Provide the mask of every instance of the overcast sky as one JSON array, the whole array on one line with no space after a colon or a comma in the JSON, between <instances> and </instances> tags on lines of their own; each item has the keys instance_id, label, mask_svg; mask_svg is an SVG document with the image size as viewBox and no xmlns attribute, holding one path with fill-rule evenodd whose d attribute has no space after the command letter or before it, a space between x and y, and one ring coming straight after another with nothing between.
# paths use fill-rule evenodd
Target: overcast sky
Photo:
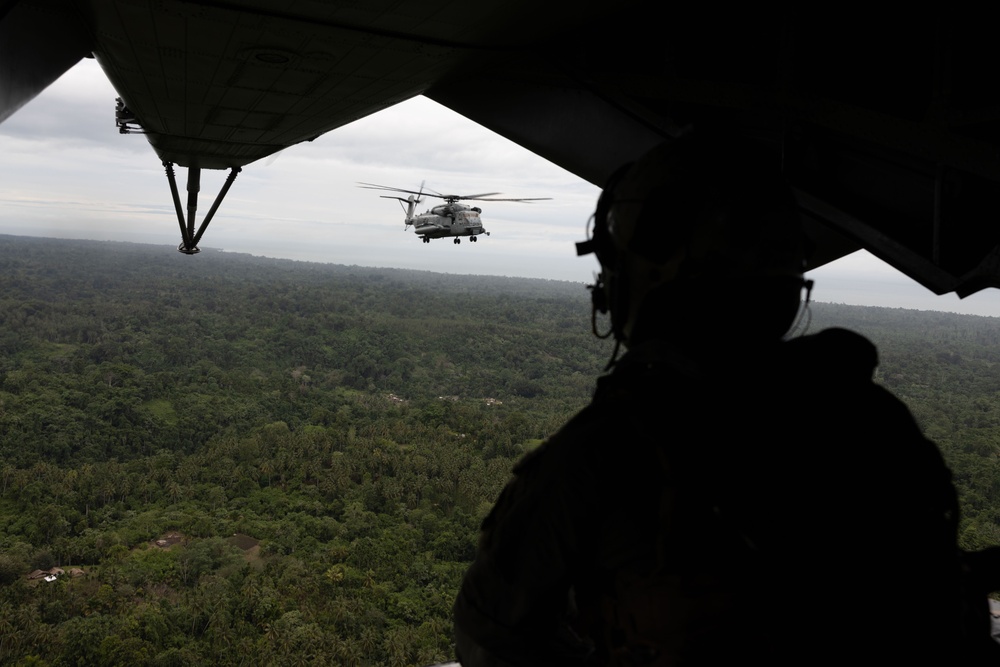
<instances>
[{"instance_id":1,"label":"overcast sky","mask_svg":"<svg viewBox=\"0 0 1000 667\"><path fill-rule=\"evenodd\" d=\"M520 147L425 98L416 98L243 168L199 246L266 256L353 265L410 268L456 274L488 274L592 282L597 263L593 256L576 258L574 243L585 238L586 225L600 190ZM181 239L163 166L142 135L119 135L114 122L115 92L95 61L87 58L0 126L0 234L145 242L176 247ZM1000 317L1000 291L992 290L960 300L953 294L937 296L863 251L813 272L816 301L960 312ZM432 191L462 194L501 192L504 197L549 197L553 200L530 203L481 203L483 224L490 234L474 244L440 240L425 244L403 224L401 205L355 185L359 181L417 190L423 181ZM205 171L202 176L198 223L204 218L227 172ZM183 202L186 170L178 168L178 181ZM417 211L439 202L429 198ZM191 261L210 261L208 256L193 256Z\"/></svg>"}]
</instances>

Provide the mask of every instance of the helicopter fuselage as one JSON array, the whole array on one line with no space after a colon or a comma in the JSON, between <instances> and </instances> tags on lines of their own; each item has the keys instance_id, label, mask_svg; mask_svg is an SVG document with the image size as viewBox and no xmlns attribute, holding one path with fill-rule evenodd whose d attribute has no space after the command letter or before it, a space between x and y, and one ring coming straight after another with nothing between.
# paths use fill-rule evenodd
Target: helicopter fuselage
<instances>
[{"instance_id":1,"label":"helicopter fuselage","mask_svg":"<svg viewBox=\"0 0 1000 667\"><path fill-rule=\"evenodd\" d=\"M445 238L449 237L474 236L485 233L480 216L481 210L477 207L471 207L461 204L453 203L436 206L422 214L413 217L407 223L414 225L414 232L426 242L433 238Z\"/></svg>"}]
</instances>

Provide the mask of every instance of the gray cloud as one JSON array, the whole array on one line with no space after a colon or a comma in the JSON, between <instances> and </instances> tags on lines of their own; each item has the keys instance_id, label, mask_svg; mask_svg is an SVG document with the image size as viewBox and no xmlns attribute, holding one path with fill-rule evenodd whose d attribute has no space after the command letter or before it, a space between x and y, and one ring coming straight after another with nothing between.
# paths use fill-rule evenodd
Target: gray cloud
<instances>
[{"instance_id":1,"label":"gray cloud","mask_svg":"<svg viewBox=\"0 0 1000 667\"><path fill-rule=\"evenodd\" d=\"M597 200L598 189L526 150L424 98L414 99L243 168L201 245L259 255L325 262L420 269L447 273L522 276L590 283L597 265L592 257L576 258L573 243L584 238L586 224ZM164 172L155 153L141 135L120 136L114 125L115 92L95 61L85 60L0 126L0 233L143 241L165 244L165 253L180 240ZM1000 299L995 290L961 301L953 296L938 297L864 253L817 270L817 300L1000 315ZM478 243L422 242L411 231L403 232L402 213L395 201L379 198L379 192L357 188L357 180L416 190L423 181L435 191L465 194L496 191L510 197L553 197L552 201L528 204L483 203L483 221L491 236ZM204 216L226 175L222 171L203 174L200 213ZM183 189L186 174L178 174Z\"/></svg>"}]
</instances>

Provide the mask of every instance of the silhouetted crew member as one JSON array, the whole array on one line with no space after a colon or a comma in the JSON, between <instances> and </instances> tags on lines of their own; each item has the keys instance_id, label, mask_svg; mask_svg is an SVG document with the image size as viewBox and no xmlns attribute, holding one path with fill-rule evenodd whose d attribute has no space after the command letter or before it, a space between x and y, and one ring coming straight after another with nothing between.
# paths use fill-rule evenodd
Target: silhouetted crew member
<instances>
[{"instance_id":1,"label":"silhouetted crew member","mask_svg":"<svg viewBox=\"0 0 1000 667\"><path fill-rule=\"evenodd\" d=\"M598 202L592 239L580 245L580 254L595 251L602 269L592 294L596 311L609 312L613 336L628 350L598 382L593 402L541 447L524 457L482 527L476 560L467 573L455 605L456 647L463 667L490 665L711 665L924 664L977 664L977 652L991 650L985 592L964 593L962 555L955 544L959 509L949 473L935 445L923 437L905 405L871 380L878 356L872 343L841 328L786 340L808 283L803 278L803 240L794 197L779 175L779 159L740 141L691 136L663 145L613 176Z\"/></svg>"}]
</instances>

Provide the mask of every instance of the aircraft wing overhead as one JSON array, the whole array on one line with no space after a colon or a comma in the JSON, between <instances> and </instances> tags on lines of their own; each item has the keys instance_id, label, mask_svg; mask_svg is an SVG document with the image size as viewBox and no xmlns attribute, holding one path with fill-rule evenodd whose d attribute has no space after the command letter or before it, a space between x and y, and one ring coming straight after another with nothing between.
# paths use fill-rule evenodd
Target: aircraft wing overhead
<instances>
[{"instance_id":1,"label":"aircraft wing overhead","mask_svg":"<svg viewBox=\"0 0 1000 667\"><path fill-rule=\"evenodd\" d=\"M43 0L79 17L79 30L93 46L93 54L162 161L210 169L240 167L422 93L428 86L480 57L502 55L516 45L527 43L558 24L573 25L556 11L534 8L524 0L482 0L472 3L450 0L339 1L271 0L217 1L141 0ZM15 0L14 7L34 5L41 0Z\"/></svg>"},{"instance_id":2,"label":"aircraft wing overhead","mask_svg":"<svg viewBox=\"0 0 1000 667\"><path fill-rule=\"evenodd\" d=\"M817 16L752 8L723 10L642 0L483 0L473 3L456 0L245 0L0 0L0 121L88 53L93 53L162 162L200 169L235 169L422 93L599 186L621 164L693 124L724 122L772 147L798 191L816 249L813 267L864 247L935 292L965 295L1000 283L1000 90L993 86L993 37L986 17L955 18L942 10L859 16L845 10ZM200 237L189 230L185 244Z\"/></svg>"},{"instance_id":3,"label":"aircraft wing overhead","mask_svg":"<svg viewBox=\"0 0 1000 667\"><path fill-rule=\"evenodd\" d=\"M1000 282L1000 89L992 85L996 60L989 22L972 16L960 20L943 12L889 14L882 18L843 12L814 17L752 8L743 10L673 6L666 16L658 19L656 3L643 3L595 24L569 41L549 43L548 61L537 60L530 69L510 61L483 68L465 81L447 81L434 85L424 94L599 185L622 163L693 124L725 123L774 148L797 191L817 251L811 262L813 268L863 247L938 294L953 291L962 297Z\"/></svg>"},{"instance_id":4,"label":"aircraft wing overhead","mask_svg":"<svg viewBox=\"0 0 1000 667\"><path fill-rule=\"evenodd\" d=\"M309 139L421 93L492 41L502 43L494 27L505 24L503 2L264 2L142 2L106 0L87 4L98 40L95 56L146 132L161 159L185 166L197 164L204 168L228 168L245 165L283 148Z\"/></svg>"},{"instance_id":5,"label":"aircraft wing overhead","mask_svg":"<svg viewBox=\"0 0 1000 667\"><path fill-rule=\"evenodd\" d=\"M50 0L22 1L0 0L0 123L7 118L92 51L92 44L81 27L79 17L74 7L62 0Z\"/></svg>"}]
</instances>

